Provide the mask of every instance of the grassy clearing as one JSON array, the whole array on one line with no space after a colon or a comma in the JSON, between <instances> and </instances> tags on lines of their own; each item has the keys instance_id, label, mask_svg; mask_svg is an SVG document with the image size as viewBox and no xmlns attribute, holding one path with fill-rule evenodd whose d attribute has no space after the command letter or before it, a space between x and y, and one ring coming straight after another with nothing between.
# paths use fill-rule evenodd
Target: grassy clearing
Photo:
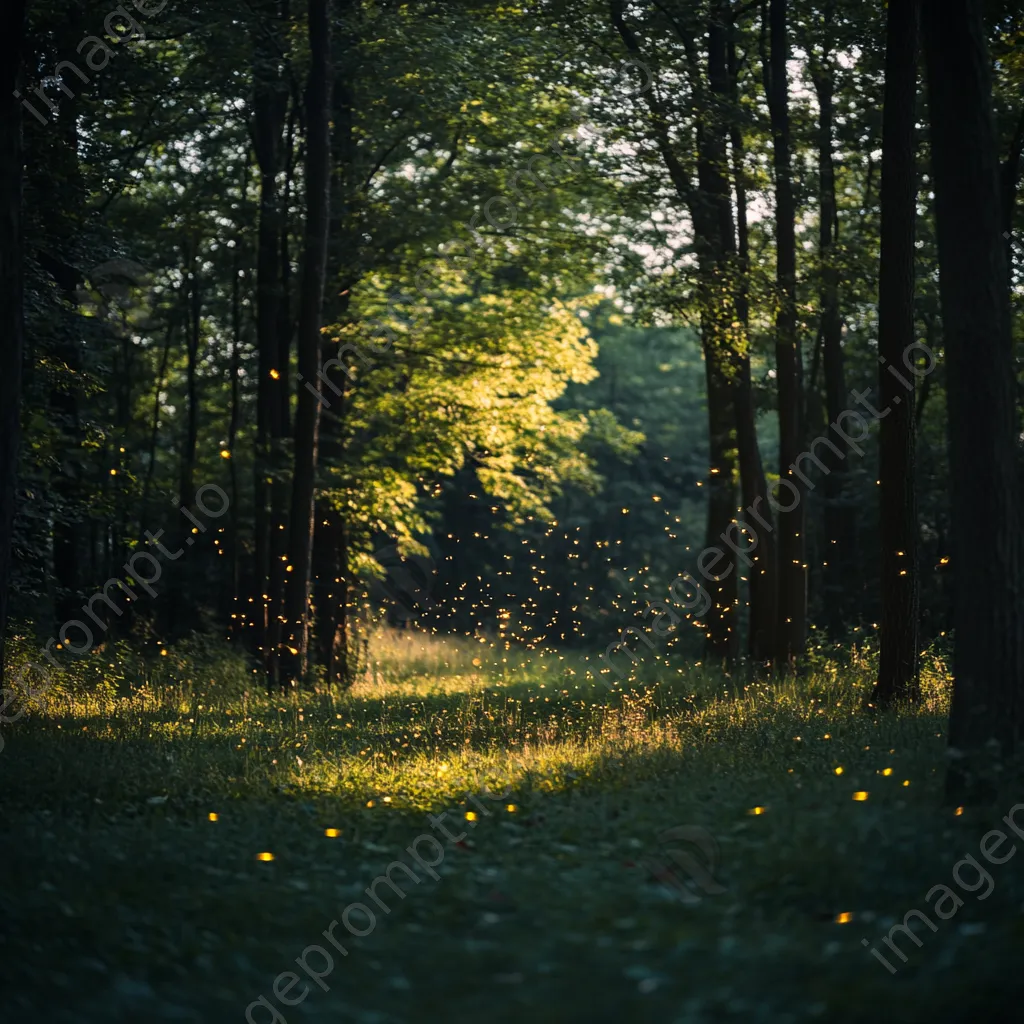
<instances>
[{"instance_id":1,"label":"grassy clearing","mask_svg":"<svg viewBox=\"0 0 1024 1024\"><path fill-rule=\"evenodd\" d=\"M915 712L872 719L858 710L872 670L866 658L782 685L745 684L698 670L611 693L554 655L528 657L467 640L446 642L410 634L378 639L372 671L350 694L275 697L256 692L237 662L173 650L155 664L104 688L55 685L36 713L8 729L0 770L5 809L0 938L12 1021L243 1021L247 1005L262 994L286 1021L627 1021L968 1020L983 1008L999 1019L1020 992L1014 968L1024 945L1024 859L988 867L995 888L984 901L956 888L964 904L917 948L904 935L905 966L878 940L937 884L953 885L952 869L1024 794L1009 785L1000 805L959 815L941 803L947 682L937 661L927 671L927 705ZM294 961L354 901L377 909L375 928L363 939L335 929L346 949L320 988L304 979L285 996L309 995L291 1008L273 995L274 978ZM445 826L466 839L444 846L437 879L406 885L404 900L380 889L387 913L370 902L365 888L421 835L433 835L427 816L446 811ZM678 890L686 870L651 871L669 855L663 831L696 825L713 835L722 855L714 874L726 891ZM901 969L892 977L860 943L865 938ZM275 1019L258 1006L253 1021Z\"/></svg>"}]
</instances>

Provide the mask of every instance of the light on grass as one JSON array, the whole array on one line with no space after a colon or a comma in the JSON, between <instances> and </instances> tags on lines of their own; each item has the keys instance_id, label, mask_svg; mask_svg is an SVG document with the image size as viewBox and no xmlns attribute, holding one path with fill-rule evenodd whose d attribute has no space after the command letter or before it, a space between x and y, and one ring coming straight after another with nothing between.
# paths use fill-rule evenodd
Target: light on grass
<instances>
[{"instance_id":1,"label":"light on grass","mask_svg":"<svg viewBox=\"0 0 1024 1024\"><path fill-rule=\"evenodd\" d=\"M835 919L835 923L840 924L845 924L850 922L853 916L851 912L840 912Z\"/></svg>"},{"instance_id":2,"label":"light on grass","mask_svg":"<svg viewBox=\"0 0 1024 1024\"><path fill-rule=\"evenodd\" d=\"M473 822L478 819L478 815L474 811L469 811L464 814L467 821Z\"/></svg>"},{"instance_id":3,"label":"light on grass","mask_svg":"<svg viewBox=\"0 0 1024 1024\"><path fill-rule=\"evenodd\" d=\"M841 766L837 766L834 770L835 774L838 776L843 774L844 770L845 769Z\"/></svg>"},{"instance_id":4,"label":"light on grass","mask_svg":"<svg viewBox=\"0 0 1024 1024\"><path fill-rule=\"evenodd\" d=\"M756 816L764 813L766 809L762 806L756 806L748 810L747 814Z\"/></svg>"},{"instance_id":5,"label":"light on grass","mask_svg":"<svg viewBox=\"0 0 1024 1024\"><path fill-rule=\"evenodd\" d=\"M517 805L513 804L509 804L505 806L508 813L515 813L517 810Z\"/></svg>"},{"instance_id":6,"label":"light on grass","mask_svg":"<svg viewBox=\"0 0 1024 1024\"><path fill-rule=\"evenodd\" d=\"M336 828L327 828L324 832L325 837L330 838L338 838L341 834L341 830Z\"/></svg>"},{"instance_id":7,"label":"light on grass","mask_svg":"<svg viewBox=\"0 0 1024 1024\"><path fill-rule=\"evenodd\" d=\"M867 791L857 791L852 794L852 799L857 802L862 802L867 801L869 795Z\"/></svg>"},{"instance_id":8,"label":"light on grass","mask_svg":"<svg viewBox=\"0 0 1024 1024\"><path fill-rule=\"evenodd\" d=\"M270 862L275 859L275 855L270 852L261 852L256 855L256 860L263 862Z\"/></svg>"},{"instance_id":9,"label":"light on grass","mask_svg":"<svg viewBox=\"0 0 1024 1024\"><path fill-rule=\"evenodd\" d=\"M887 777L892 775L893 771L892 767L889 767L882 770L881 773L883 776Z\"/></svg>"},{"instance_id":10,"label":"light on grass","mask_svg":"<svg viewBox=\"0 0 1024 1024\"><path fill-rule=\"evenodd\" d=\"M964 810L963 806L958 806L954 812L955 816L961 816Z\"/></svg>"},{"instance_id":11,"label":"light on grass","mask_svg":"<svg viewBox=\"0 0 1024 1024\"><path fill-rule=\"evenodd\" d=\"M217 822L219 819L219 815L213 811L208 814L208 820L211 822Z\"/></svg>"}]
</instances>

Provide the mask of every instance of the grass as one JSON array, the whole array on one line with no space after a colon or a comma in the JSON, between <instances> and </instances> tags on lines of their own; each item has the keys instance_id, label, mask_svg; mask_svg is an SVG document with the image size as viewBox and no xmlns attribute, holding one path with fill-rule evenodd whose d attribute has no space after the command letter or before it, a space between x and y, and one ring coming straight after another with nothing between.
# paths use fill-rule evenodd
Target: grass
<instances>
[{"instance_id":1,"label":"grass","mask_svg":"<svg viewBox=\"0 0 1024 1024\"><path fill-rule=\"evenodd\" d=\"M925 675L927 702L916 711L870 718L859 710L873 667L862 655L791 682L746 684L700 669L645 679L612 693L578 670L579 661L407 634L378 637L368 675L350 694L268 696L249 685L248 671L230 658L185 649L130 668L108 651L87 688L61 678L32 715L6 729L0 770L3 804L0 960L6 967L4 1000L11 1021L244 1021L247 1007L262 995L278 1014L256 1005L251 1020L392 1022L445 1021L968 1021L980 1011L1004 1020L1022 990L1016 967L1024 944L1024 860L987 866L994 887L985 901L955 886L952 869L1018 800L1010 784L997 806L957 813L941 801L948 680L936 661ZM433 835L427 815L447 812L447 828L467 838L444 846L436 883L423 872L401 901L384 888L375 926L363 939L335 929L346 950L319 987L305 976L283 996L309 995L293 1007L274 995L275 979L299 958L348 907L381 875L420 835ZM922 946L898 937L906 965L880 943L883 936L941 882L964 901L952 918L918 930ZM713 885L695 885L703 868L673 864L665 830L682 826L706 830L721 853ZM896 976L871 957L861 939L890 956Z\"/></svg>"}]
</instances>

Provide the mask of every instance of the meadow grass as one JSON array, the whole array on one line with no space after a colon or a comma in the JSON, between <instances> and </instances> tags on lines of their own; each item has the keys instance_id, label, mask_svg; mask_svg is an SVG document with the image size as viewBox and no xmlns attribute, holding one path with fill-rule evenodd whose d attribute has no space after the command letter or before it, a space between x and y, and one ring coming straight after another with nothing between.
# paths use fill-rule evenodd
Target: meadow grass
<instances>
[{"instance_id":1,"label":"meadow grass","mask_svg":"<svg viewBox=\"0 0 1024 1024\"><path fill-rule=\"evenodd\" d=\"M938 883L952 885L952 869L1023 795L1009 777L1000 804L958 812L941 801L949 680L939 659L928 659L922 707L884 716L861 710L873 673L872 657L855 653L841 666L819 660L807 676L761 683L698 668L669 672L658 665L610 691L577 658L408 632L377 635L366 676L348 693L267 695L238 658L188 647L130 663L130 652L102 651L86 684L68 674L39 699L33 713L6 730L0 770L4 807L0 948L9 981L5 998L17 1021L239 1021L262 993L287 1021L631 1021L968 1020L981 1008L1001 1020L1020 992L1015 967L1024 939L1022 860L989 867L995 888L984 902L965 892L957 916L898 944L909 956L893 976L860 943L878 941ZM448 811L446 827L467 837L446 849L436 874L388 903L365 939L340 931L349 954L295 1007L273 998L274 980L354 901L421 834L432 834L427 815ZM686 871L656 869L668 855L662 832L680 825L707 830L722 852L714 873L724 892L680 888ZM257 1006L254 1021L273 1019Z\"/></svg>"}]
</instances>

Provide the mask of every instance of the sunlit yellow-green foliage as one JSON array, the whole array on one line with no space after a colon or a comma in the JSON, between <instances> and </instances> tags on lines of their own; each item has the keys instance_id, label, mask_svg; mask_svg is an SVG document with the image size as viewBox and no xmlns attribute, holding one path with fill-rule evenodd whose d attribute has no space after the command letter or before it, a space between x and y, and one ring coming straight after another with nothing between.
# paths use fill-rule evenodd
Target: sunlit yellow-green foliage
<instances>
[{"instance_id":1,"label":"sunlit yellow-green foliage","mask_svg":"<svg viewBox=\"0 0 1024 1024\"><path fill-rule=\"evenodd\" d=\"M625 453L642 438L637 432L622 430L606 412L598 415L555 409L568 384L592 381L597 348L579 314L592 300L558 300L522 288L481 295L469 293L453 270L430 295L399 303L383 278L363 288L350 316L332 332L349 356L353 385L346 399L344 428L348 437L345 465L325 472L325 486L334 501L348 508L356 521L399 538L409 549L425 526L424 498L435 492L439 482L471 464L486 492L500 502L512 523L530 515L547 517L549 502L569 483L593 489L600 481L582 443L592 423L603 440L611 439ZM358 473L352 468L358 453Z\"/></svg>"}]
</instances>

